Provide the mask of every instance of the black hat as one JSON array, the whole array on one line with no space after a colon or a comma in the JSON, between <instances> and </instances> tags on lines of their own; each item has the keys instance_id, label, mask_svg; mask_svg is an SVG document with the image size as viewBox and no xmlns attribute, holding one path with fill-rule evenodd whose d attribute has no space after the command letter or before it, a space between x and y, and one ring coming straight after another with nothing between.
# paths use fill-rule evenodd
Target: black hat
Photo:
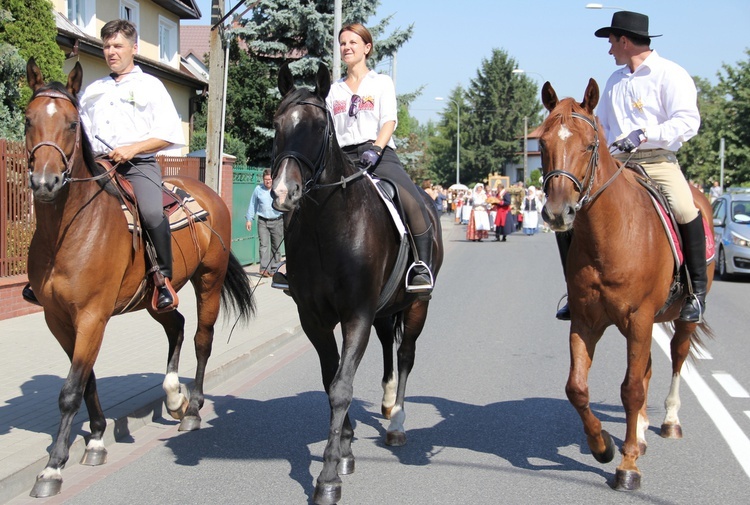
<instances>
[{"instance_id":1,"label":"black hat","mask_svg":"<svg viewBox=\"0 0 750 505\"><path fill-rule=\"evenodd\" d=\"M626 35L630 34L648 38L659 37L662 35L653 35L648 33L649 20L647 16L639 13L627 11L620 11L613 14L611 26L601 28L595 32L595 37L608 38L611 32L615 31Z\"/></svg>"}]
</instances>

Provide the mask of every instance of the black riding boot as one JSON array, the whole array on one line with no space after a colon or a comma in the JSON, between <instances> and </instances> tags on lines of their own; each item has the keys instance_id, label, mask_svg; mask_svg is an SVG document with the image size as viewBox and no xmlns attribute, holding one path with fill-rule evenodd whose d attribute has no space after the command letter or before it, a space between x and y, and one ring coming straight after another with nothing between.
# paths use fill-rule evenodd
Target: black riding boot
<instances>
[{"instance_id":1,"label":"black riding boot","mask_svg":"<svg viewBox=\"0 0 750 505\"><path fill-rule=\"evenodd\" d=\"M41 306L41 304L36 297L29 283L27 283L24 287L22 291L22 296L24 300L28 302L36 305Z\"/></svg>"},{"instance_id":2,"label":"black riding boot","mask_svg":"<svg viewBox=\"0 0 750 505\"><path fill-rule=\"evenodd\" d=\"M560 257L562 264L564 277L567 281L567 261L568 253L572 239L572 232L568 231L569 232L556 232L555 235ZM556 318L560 320L569 321L571 317L568 303L567 302L556 312Z\"/></svg>"},{"instance_id":3,"label":"black riding boot","mask_svg":"<svg viewBox=\"0 0 750 505\"><path fill-rule=\"evenodd\" d=\"M692 288L692 294L688 294L683 304L680 315L680 320L688 322L701 322L703 317L708 282L707 277L705 235L700 211L698 217L687 224L678 224L683 241L683 249L685 256L685 263Z\"/></svg>"},{"instance_id":4,"label":"black riding boot","mask_svg":"<svg viewBox=\"0 0 750 505\"><path fill-rule=\"evenodd\" d=\"M170 282L172 275L172 246L171 233L168 219L164 218L162 222L155 228L146 230L148 238L155 249L159 271L155 276L155 288L157 292L156 310L173 309L177 307L177 300ZM164 282L159 278L163 276Z\"/></svg>"},{"instance_id":5,"label":"black riding boot","mask_svg":"<svg viewBox=\"0 0 750 505\"><path fill-rule=\"evenodd\" d=\"M430 293L433 288L433 278L429 266L431 262L433 240L432 242L431 225L428 230L418 235L413 235L417 256L409 271L409 275L407 279L406 291L412 293L416 292L423 293Z\"/></svg>"}]
</instances>

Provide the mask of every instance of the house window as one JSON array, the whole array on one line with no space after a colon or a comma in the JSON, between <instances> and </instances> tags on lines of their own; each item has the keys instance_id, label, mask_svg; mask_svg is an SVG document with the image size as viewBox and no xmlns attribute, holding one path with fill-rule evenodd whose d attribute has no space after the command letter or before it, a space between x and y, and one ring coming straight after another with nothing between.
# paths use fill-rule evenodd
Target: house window
<instances>
[{"instance_id":1,"label":"house window","mask_svg":"<svg viewBox=\"0 0 750 505\"><path fill-rule=\"evenodd\" d=\"M95 0L67 0L67 17L73 24L80 28L86 33L91 34L95 34L95 21L94 17L95 7Z\"/></svg>"},{"instance_id":2,"label":"house window","mask_svg":"<svg viewBox=\"0 0 750 505\"><path fill-rule=\"evenodd\" d=\"M124 19L129 21L134 24L139 33L140 38L139 13L139 6L138 2L131 0L120 0L120 19Z\"/></svg>"},{"instance_id":3,"label":"house window","mask_svg":"<svg viewBox=\"0 0 750 505\"><path fill-rule=\"evenodd\" d=\"M173 66L177 66L177 59L178 55L177 46L177 24L161 16L159 18L159 41L160 61Z\"/></svg>"}]
</instances>

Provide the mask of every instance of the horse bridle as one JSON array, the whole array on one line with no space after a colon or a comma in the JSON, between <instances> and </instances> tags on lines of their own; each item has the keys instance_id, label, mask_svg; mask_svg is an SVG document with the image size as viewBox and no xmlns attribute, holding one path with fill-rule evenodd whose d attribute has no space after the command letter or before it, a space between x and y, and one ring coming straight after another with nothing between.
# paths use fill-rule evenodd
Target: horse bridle
<instances>
[{"instance_id":1,"label":"horse bridle","mask_svg":"<svg viewBox=\"0 0 750 505\"><path fill-rule=\"evenodd\" d=\"M595 177L595 172L599 159L599 144L598 127L596 121L582 114L573 111L570 116L583 120L593 128L595 132L595 139L591 146L593 152L589 160L586 171L583 178L583 182L588 181L585 192L583 190L583 183L576 178L573 174L564 170L554 169L544 175L542 186L544 193L547 194L547 187L550 181L553 177L562 176L571 180L580 196L575 207L576 212L584 205L592 201L621 173L623 166L622 164L615 174L590 197Z\"/></svg>"},{"instance_id":2,"label":"horse bridle","mask_svg":"<svg viewBox=\"0 0 750 505\"><path fill-rule=\"evenodd\" d=\"M313 162L306 156L298 151L290 150L286 150L279 154L275 154L273 166L273 174L277 173L278 168L284 160L291 158L307 167L310 171L312 176L305 184L304 194L308 192L313 188L318 186L317 182L325 168L326 152L331 149L333 131L331 127L332 120L327 108L323 105L314 102L301 100L294 103L294 105L310 105L320 109L326 114L326 126L324 134L324 139L319 152L315 161Z\"/></svg>"},{"instance_id":3,"label":"horse bridle","mask_svg":"<svg viewBox=\"0 0 750 505\"><path fill-rule=\"evenodd\" d=\"M65 166L63 174L63 185L71 179L70 175L72 170L72 164L76 154L80 146L81 138L81 127L80 118L76 126L76 135L74 149L69 158L59 145L52 141L42 141L35 145L32 149L28 151L28 161L31 166L36 152L39 148L46 146L51 147L58 151L61 156ZM73 103L68 96L56 90L51 89L38 92L32 97L31 101L41 97L45 97L55 99L61 99Z\"/></svg>"},{"instance_id":4,"label":"horse bridle","mask_svg":"<svg viewBox=\"0 0 750 505\"><path fill-rule=\"evenodd\" d=\"M46 146L54 148L61 156L65 166L65 169L62 174L63 180L62 184L64 185L69 182L75 182L92 181L107 177L116 169L119 163L114 165L108 170L98 175L85 178L71 178L72 166L76 154L80 147L81 141L81 123L79 114L78 122L76 126L76 134L75 143L73 151L69 158L59 145L52 141L42 141L35 145L32 149L27 151L29 166L33 161L34 155L39 148ZM53 89L49 89L35 93L29 103L35 99L41 97L45 97L55 99L59 99L67 101L75 106L72 100L67 96L59 91ZM29 170L30 175L32 170Z\"/></svg>"}]
</instances>

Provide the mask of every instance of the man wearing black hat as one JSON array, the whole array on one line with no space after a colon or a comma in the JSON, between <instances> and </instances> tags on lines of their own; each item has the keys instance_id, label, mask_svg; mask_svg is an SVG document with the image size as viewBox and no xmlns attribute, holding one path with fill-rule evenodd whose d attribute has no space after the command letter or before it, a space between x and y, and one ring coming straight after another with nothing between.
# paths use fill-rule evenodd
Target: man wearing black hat
<instances>
[{"instance_id":1,"label":"man wearing black hat","mask_svg":"<svg viewBox=\"0 0 750 505\"><path fill-rule=\"evenodd\" d=\"M684 321L700 322L704 311L707 287L705 237L701 215L693 202L691 191L677 161L676 152L682 144L697 134L700 123L695 83L687 71L675 63L660 57L650 46L651 38L661 36L649 34L649 21L647 15L622 10L613 15L611 26L595 31L595 37L608 38L611 45L609 52L621 68L615 71L607 81L597 113L608 142L623 152L615 156L622 161L630 159L642 165L650 177L660 184L670 204L682 236L685 261L689 273L692 295L686 298L679 318ZM568 244L564 237L557 236L562 258L566 255ZM570 318L567 305L556 314L559 319Z\"/></svg>"}]
</instances>

